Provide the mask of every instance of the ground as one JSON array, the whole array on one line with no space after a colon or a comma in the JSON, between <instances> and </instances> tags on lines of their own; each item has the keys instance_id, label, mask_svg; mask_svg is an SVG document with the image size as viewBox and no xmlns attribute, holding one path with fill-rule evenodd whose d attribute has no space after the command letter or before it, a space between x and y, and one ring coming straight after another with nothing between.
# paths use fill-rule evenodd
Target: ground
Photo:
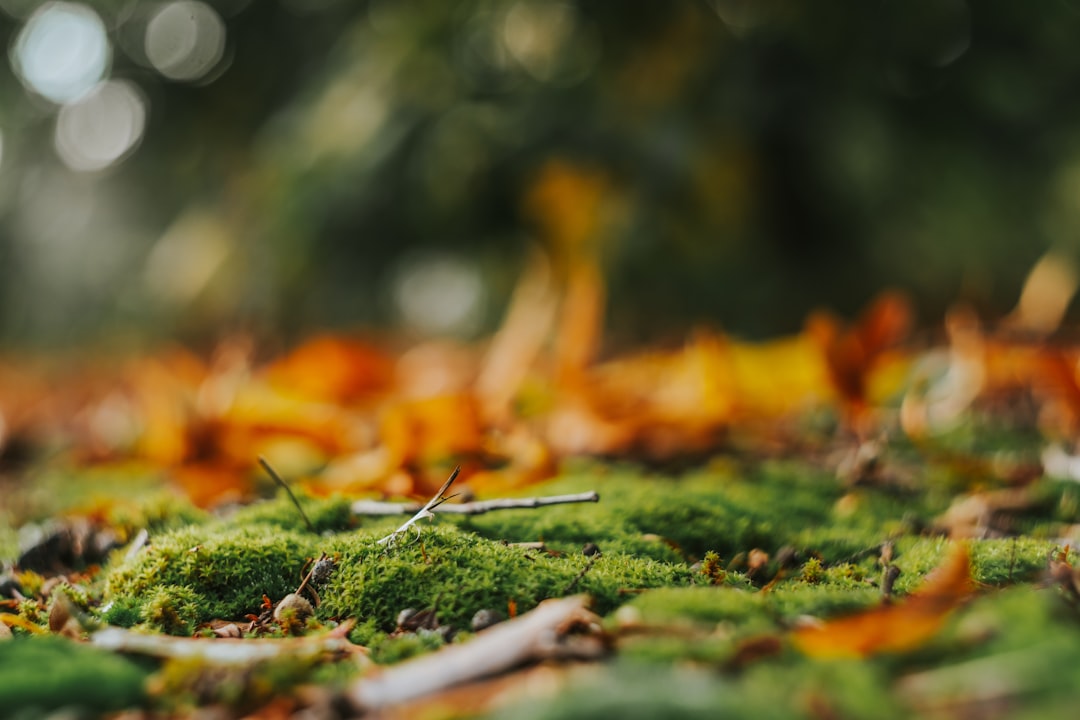
<instances>
[{"instance_id":1,"label":"ground","mask_svg":"<svg viewBox=\"0 0 1080 720\"><path fill-rule=\"evenodd\" d=\"M5 576L9 617L14 637L0 646L0 704L27 718L64 707L100 714L133 709L150 715L213 706L234 717L255 711L275 717L312 706L312 687L332 699L381 667L478 641L475 616L513 623L546 599L587 593L606 651L601 659L505 668L497 688L488 680L412 700L394 709L407 715L421 705L428 716L559 717L714 717L719 710L754 717L1050 716L1074 703L1080 652L1077 592L1067 542L1080 513L1079 490L1071 480L1012 480L956 464L957 451L978 452L958 436L938 455L902 440L876 442L873 472L836 473L836 447L784 457L727 452L680 469L607 461L566 461L558 478L516 493L533 497L596 490L600 502L498 511L469 517L437 513L385 546L378 543L407 517L368 518L350 512L351 498L298 496L311 528L285 492L254 504L206 512L152 495L103 506L93 527L114 533L116 547L96 566L57 550ZM293 653L216 672L203 660L168 659L103 650L85 641L105 624L169 636L321 637L337 631L367 652L334 655ZM271 608L300 586L306 570L324 553L333 568L301 590L313 614L271 616ZM1039 450L1020 434L998 449L998 463L1023 464ZM8 564L18 558L18 541L8 527L2 548ZM119 476L102 487L141 482ZM59 606L80 621L66 626ZM961 510L978 505L975 520ZM78 474L51 482L79 482Z\"/></svg>"}]
</instances>

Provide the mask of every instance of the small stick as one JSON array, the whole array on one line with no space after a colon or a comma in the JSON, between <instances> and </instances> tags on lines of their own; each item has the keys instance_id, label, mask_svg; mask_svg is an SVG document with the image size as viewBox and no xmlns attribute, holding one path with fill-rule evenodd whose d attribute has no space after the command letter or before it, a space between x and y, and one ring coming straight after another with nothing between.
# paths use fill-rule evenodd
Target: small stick
<instances>
[{"instance_id":1,"label":"small stick","mask_svg":"<svg viewBox=\"0 0 1080 720\"><path fill-rule=\"evenodd\" d=\"M346 636L355 624L354 620L348 620L326 634L297 638L211 639L148 635L116 627L107 627L90 634L90 644L108 650L168 659L196 660L214 665L246 665L283 658L316 658L327 655L334 656L349 655L366 662L366 650L350 642Z\"/></svg>"},{"instance_id":2,"label":"small stick","mask_svg":"<svg viewBox=\"0 0 1080 720\"><path fill-rule=\"evenodd\" d=\"M497 510L520 509L528 509L563 504L599 502L599 495L594 491L575 494L522 498L504 498L456 504L449 504L441 507L440 512L448 514L469 515L478 515ZM384 516L415 513L419 507L416 503L398 503L362 500L352 503L351 510L354 515L377 516Z\"/></svg>"},{"instance_id":3,"label":"small stick","mask_svg":"<svg viewBox=\"0 0 1080 720\"><path fill-rule=\"evenodd\" d=\"M384 545L392 543L403 533L421 519L434 517L433 510L457 495L445 496L446 492L455 480L460 472L460 465L454 469L450 476L435 495L407 521L390 534L380 539L377 544Z\"/></svg>"},{"instance_id":4,"label":"small stick","mask_svg":"<svg viewBox=\"0 0 1080 720\"><path fill-rule=\"evenodd\" d=\"M447 645L440 650L364 675L345 688L345 699L354 711L378 714L380 710L412 701L465 684L505 672L527 663L559 658L595 660L606 654L608 649L599 630L599 619L585 609L586 600L583 595L545 601L529 612L480 632L467 643ZM585 629L587 634L571 633L572 629Z\"/></svg>"},{"instance_id":5,"label":"small stick","mask_svg":"<svg viewBox=\"0 0 1080 720\"><path fill-rule=\"evenodd\" d=\"M258 462L276 483L284 489L302 517L309 531L315 533L317 532L290 488L271 466L263 456L258 456Z\"/></svg>"},{"instance_id":6,"label":"small stick","mask_svg":"<svg viewBox=\"0 0 1080 720\"><path fill-rule=\"evenodd\" d=\"M311 567L303 578L301 583L294 593L300 595L306 588L313 594L316 608L320 603L320 599L314 587L308 587L311 580L319 563L326 560L328 556L326 552L322 552L320 556L316 561L312 563Z\"/></svg>"},{"instance_id":7,"label":"small stick","mask_svg":"<svg viewBox=\"0 0 1080 720\"><path fill-rule=\"evenodd\" d=\"M892 600L894 585L901 573L901 569L895 565L889 565L884 572L882 584L882 597L884 603L888 603Z\"/></svg>"},{"instance_id":8,"label":"small stick","mask_svg":"<svg viewBox=\"0 0 1080 720\"><path fill-rule=\"evenodd\" d=\"M601 555L598 553L591 556L581 570L566 588L563 594L568 595L576 588L578 584L591 568L595 562Z\"/></svg>"}]
</instances>

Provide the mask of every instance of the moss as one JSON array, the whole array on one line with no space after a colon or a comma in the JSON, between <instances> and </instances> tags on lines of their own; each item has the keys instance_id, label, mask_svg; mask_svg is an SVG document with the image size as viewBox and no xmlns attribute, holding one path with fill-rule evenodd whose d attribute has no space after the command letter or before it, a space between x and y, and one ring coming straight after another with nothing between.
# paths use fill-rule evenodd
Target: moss
<instances>
[{"instance_id":1,"label":"moss","mask_svg":"<svg viewBox=\"0 0 1080 720\"><path fill-rule=\"evenodd\" d=\"M847 582L838 584L825 584L809 585L801 583L791 583L781 584L766 594L768 608L774 616L788 623L801 616L830 617L858 611L878 604L881 600L881 591L866 582L857 586Z\"/></svg>"},{"instance_id":2,"label":"moss","mask_svg":"<svg viewBox=\"0 0 1080 720\"><path fill-rule=\"evenodd\" d=\"M743 589L716 587L689 587L685 588L665 588L648 591L633 600L627 605L639 613L641 621L649 625L661 625L687 623L715 624L726 622L742 625L764 615L762 593Z\"/></svg>"},{"instance_id":3,"label":"moss","mask_svg":"<svg viewBox=\"0 0 1080 720\"><path fill-rule=\"evenodd\" d=\"M239 526L264 525L299 532L305 531L307 527L297 508L284 492L280 492L272 499L259 502L240 509L230 518L230 523ZM317 533L321 534L348 531L358 526L362 520L351 514L351 502L344 498L312 498L297 492L297 501Z\"/></svg>"},{"instance_id":4,"label":"moss","mask_svg":"<svg viewBox=\"0 0 1080 720\"><path fill-rule=\"evenodd\" d=\"M714 551L708 551L702 560L700 572L711 585L722 585L726 578L727 573L722 566L722 561L718 553Z\"/></svg>"},{"instance_id":5,"label":"moss","mask_svg":"<svg viewBox=\"0 0 1080 720\"><path fill-rule=\"evenodd\" d=\"M389 550L377 545L378 533L357 532L322 538L246 521L244 526L217 524L190 528L157 537L133 559L114 568L106 575L105 601L141 602L146 617L145 603L162 588L159 600L183 601L180 624L154 619L155 625L181 630L189 621L196 624L217 618L235 618L258 612L264 593L276 601L297 587L305 560L325 551L339 554L338 568L320 592L323 601L319 617L351 617L374 620L378 628L389 631L398 612L405 607L438 607L440 621L464 628L474 612L482 608L506 609L512 601L522 613L546 598L564 595L589 560L580 554L557 557L536 555L447 526L423 527L420 541L405 541ZM573 591L591 593L602 613L620 604L629 590L690 582L690 568L607 552L578 581ZM194 609L189 614L189 598L194 597Z\"/></svg>"},{"instance_id":6,"label":"moss","mask_svg":"<svg viewBox=\"0 0 1080 720\"><path fill-rule=\"evenodd\" d=\"M185 588L196 596L196 608L191 618L196 624L217 618L234 619L259 611L263 595L279 600L300 584L300 573L306 558L316 556L319 538L261 525L239 526L212 524L205 526L195 526L156 537L132 559L110 570L105 581L105 601L147 598L158 588Z\"/></svg>"},{"instance_id":7,"label":"moss","mask_svg":"<svg viewBox=\"0 0 1080 720\"><path fill-rule=\"evenodd\" d=\"M201 599L196 591L192 587L166 584L154 588L142 604L140 616L147 625L156 630L170 635L189 636L193 634L197 623L202 620L200 611Z\"/></svg>"},{"instance_id":8,"label":"moss","mask_svg":"<svg viewBox=\"0 0 1080 720\"><path fill-rule=\"evenodd\" d=\"M19 550L18 534L14 527L14 522L10 515L6 512L0 511L0 568L14 562L18 558Z\"/></svg>"},{"instance_id":9,"label":"moss","mask_svg":"<svg viewBox=\"0 0 1080 720\"><path fill-rule=\"evenodd\" d=\"M144 700L143 684L147 674L140 666L117 655L54 636L10 640L4 643L0 656L0 704L6 717L37 717L61 707L76 707L94 713L119 710L140 705Z\"/></svg>"},{"instance_id":10,"label":"moss","mask_svg":"<svg viewBox=\"0 0 1080 720\"><path fill-rule=\"evenodd\" d=\"M906 705L907 699L890 691L896 679L883 666L873 663L853 661L811 663L792 659L786 662L752 664L739 679L733 691L746 703L756 702L758 706L767 705L774 716L805 718L810 717L873 718L884 720L913 717L912 709Z\"/></svg>"},{"instance_id":11,"label":"moss","mask_svg":"<svg viewBox=\"0 0 1080 720\"><path fill-rule=\"evenodd\" d=\"M438 649L445 644L442 636L437 633L428 631L420 631L415 633L409 633L393 636L382 635L382 639L371 643L371 659L379 664L386 665L393 664Z\"/></svg>"},{"instance_id":12,"label":"moss","mask_svg":"<svg viewBox=\"0 0 1080 720\"><path fill-rule=\"evenodd\" d=\"M1037 577L1046 567L1048 556L1056 545L1052 542L1035 538L1018 537L1013 538L978 540L968 541L971 552L973 578L980 584L991 586L1002 586L1031 580ZM895 563L902 571L895 585L897 592L906 593L918 587L929 573L944 561L951 542L942 538L907 537L898 541L895 546L896 558Z\"/></svg>"},{"instance_id":13,"label":"moss","mask_svg":"<svg viewBox=\"0 0 1080 720\"><path fill-rule=\"evenodd\" d=\"M224 666L195 659L169 661L155 679L155 698L160 706L171 713L188 716L194 706L223 705L232 709L237 715L245 715L272 700L283 696L312 676L317 666L311 659L283 656L271 661L264 661L242 666Z\"/></svg>"},{"instance_id":14,"label":"moss","mask_svg":"<svg viewBox=\"0 0 1080 720\"><path fill-rule=\"evenodd\" d=\"M132 597L122 597L109 602L100 609L98 614L101 620L107 624L124 628L130 628L142 621L142 607L144 603L141 599Z\"/></svg>"},{"instance_id":15,"label":"moss","mask_svg":"<svg viewBox=\"0 0 1080 720\"><path fill-rule=\"evenodd\" d=\"M729 492L734 479L729 477L689 478L682 480L660 479L624 472L598 477L585 473L532 489L536 494L560 494L595 489L602 496L599 505L546 507L542 512L526 510L510 511L460 520L462 526L489 538L513 541L532 541L541 539L560 550L576 551L586 542L596 542L604 552L624 552L668 562L699 558L712 549L727 558L756 545L770 550L780 546L786 538L774 534L776 519L763 519L761 509L755 505L762 497L746 503L734 501Z\"/></svg>"},{"instance_id":16,"label":"moss","mask_svg":"<svg viewBox=\"0 0 1080 720\"><path fill-rule=\"evenodd\" d=\"M756 547L773 554L784 546L819 555L829 564L877 550L883 541L910 531L914 521L926 522L947 507L949 497L914 491L902 496L870 489L849 491L832 474L793 463L769 462L749 472L727 467L699 471L679 478L651 477L631 470L599 473L587 467L577 473L529 490L529 494L555 494L597 489L602 499L598 505L551 507L542 511L519 510L454 520L461 526L489 538L515 542L542 540L560 550L575 551L588 541L597 543L605 552L612 550L668 562L697 560L710 550L729 558Z\"/></svg>"},{"instance_id":17,"label":"moss","mask_svg":"<svg viewBox=\"0 0 1080 720\"><path fill-rule=\"evenodd\" d=\"M821 582L824 578L824 569L819 558L814 557L809 559L803 566L800 574L800 578L803 582L813 584Z\"/></svg>"},{"instance_id":18,"label":"moss","mask_svg":"<svg viewBox=\"0 0 1080 720\"><path fill-rule=\"evenodd\" d=\"M131 538L141 529L145 529L154 534L177 529L194 524L200 524L208 521L210 517L206 512L197 508L179 494L159 491L141 495L133 500L118 500L109 504L106 519L106 524L117 531L125 540Z\"/></svg>"},{"instance_id":19,"label":"moss","mask_svg":"<svg viewBox=\"0 0 1080 720\"><path fill-rule=\"evenodd\" d=\"M332 539L328 551L340 553L337 571L320 593L323 602L318 611L321 617L351 617L374 621L376 629L392 631L397 614L404 608L436 608L439 622L464 629L475 612L485 608L505 611L512 602L519 613L529 610L545 598L564 596L589 561L581 554L557 556L531 554L519 548L482 538L451 526L434 526L424 529L420 541L405 542L388 551L375 544L375 534L357 533ZM606 612L625 601L628 591L669 585L688 584L693 573L684 565L675 566L625 555L604 553L578 581L572 591L590 593L599 612Z\"/></svg>"},{"instance_id":20,"label":"moss","mask_svg":"<svg viewBox=\"0 0 1080 720\"><path fill-rule=\"evenodd\" d=\"M86 590L80 586L74 586L66 581L62 581L53 589L51 599L53 602L61 592L68 597L77 607L85 611L90 607L90 599Z\"/></svg>"},{"instance_id":21,"label":"moss","mask_svg":"<svg viewBox=\"0 0 1080 720\"><path fill-rule=\"evenodd\" d=\"M528 720L587 720L606 718L650 718L659 717L692 720L721 717L751 717L765 720L814 717L871 717L883 719L909 717L911 711L895 698L886 699L891 680L876 667L861 663L837 663L817 666L770 664L752 666L743 676L729 679L717 678L716 674L682 666L660 666L635 662L621 662L571 684L569 689L550 702L539 703L534 700L511 705L489 717Z\"/></svg>"},{"instance_id":22,"label":"moss","mask_svg":"<svg viewBox=\"0 0 1080 720\"><path fill-rule=\"evenodd\" d=\"M43 628L47 626L47 618L44 612L44 608L37 600L31 599L20 600L17 606L18 615L27 621Z\"/></svg>"},{"instance_id":23,"label":"moss","mask_svg":"<svg viewBox=\"0 0 1080 720\"><path fill-rule=\"evenodd\" d=\"M596 673L587 681L577 681L552 701L515 703L492 715L493 720L606 720L610 718L670 718L678 720L705 720L726 715L765 718L782 717L774 712L759 714L751 712L740 715L735 706L739 703L726 683L718 683L709 673L629 662L625 662L604 671Z\"/></svg>"}]
</instances>

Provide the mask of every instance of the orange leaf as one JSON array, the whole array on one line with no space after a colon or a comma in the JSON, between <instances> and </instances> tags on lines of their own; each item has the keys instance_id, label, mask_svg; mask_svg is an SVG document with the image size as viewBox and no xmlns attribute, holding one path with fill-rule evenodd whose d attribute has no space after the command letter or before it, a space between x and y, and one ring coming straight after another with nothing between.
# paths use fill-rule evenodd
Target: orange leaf
<instances>
[{"instance_id":1,"label":"orange leaf","mask_svg":"<svg viewBox=\"0 0 1080 720\"><path fill-rule=\"evenodd\" d=\"M858 431L868 408L868 381L870 373L886 354L905 338L911 325L912 311L909 303L903 295L887 292L878 297L864 312L855 326L846 327L832 315L822 312L811 314L806 323L806 332L819 343L834 387L844 404L849 423Z\"/></svg>"},{"instance_id":2,"label":"orange leaf","mask_svg":"<svg viewBox=\"0 0 1080 720\"><path fill-rule=\"evenodd\" d=\"M922 645L938 632L949 612L973 593L976 585L970 575L970 556L967 544L957 544L942 564L926 578L922 586L904 601L816 625L799 628L791 635L794 643L805 655L825 659L861 658L880 653L895 653L908 651Z\"/></svg>"},{"instance_id":3,"label":"orange leaf","mask_svg":"<svg viewBox=\"0 0 1080 720\"><path fill-rule=\"evenodd\" d=\"M385 409L380 426L381 438L396 466L427 462L481 452L484 446L478 408L474 397L469 394L457 393L395 403Z\"/></svg>"},{"instance_id":4,"label":"orange leaf","mask_svg":"<svg viewBox=\"0 0 1080 720\"><path fill-rule=\"evenodd\" d=\"M311 339L271 365L265 372L271 385L302 397L326 402L353 403L386 390L391 383L393 367L389 358L375 348L357 341L333 336L319 336Z\"/></svg>"}]
</instances>

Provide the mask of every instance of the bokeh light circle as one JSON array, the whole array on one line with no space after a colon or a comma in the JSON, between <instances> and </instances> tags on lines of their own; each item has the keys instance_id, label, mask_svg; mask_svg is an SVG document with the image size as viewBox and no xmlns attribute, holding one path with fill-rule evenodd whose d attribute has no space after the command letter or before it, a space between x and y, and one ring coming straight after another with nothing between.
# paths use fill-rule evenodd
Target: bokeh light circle
<instances>
[{"instance_id":1,"label":"bokeh light circle","mask_svg":"<svg viewBox=\"0 0 1080 720\"><path fill-rule=\"evenodd\" d=\"M423 253L407 257L397 270L393 279L393 300L399 315L406 324L424 333L437 334L466 335L475 330L480 320L484 297L484 286L482 277L477 266L465 258L443 253Z\"/></svg>"},{"instance_id":2,"label":"bokeh light circle","mask_svg":"<svg viewBox=\"0 0 1080 720\"><path fill-rule=\"evenodd\" d=\"M192 81L200 79L216 67L224 56L226 31L225 24L220 15L209 5L193 0L180 0L166 4L147 24L145 38L146 57L156 70L169 79L181 81Z\"/></svg>"},{"instance_id":3,"label":"bokeh light circle","mask_svg":"<svg viewBox=\"0 0 1080 720\"><path fill-rule=\"evenodd\" d=\"M81 4L62 2L52 2L42 5L30 18L17 36L11 52L14 69L21 81L32 91L58 104L70 102L85 94L105 76L111 59L111 50L103 21L91 8Z\"/></svg>"},{"instance_id":4,"label":"bokeh light circle","mask_svg":"<svg viewBox=\"0 0 1080 720\"><path fill-rule=\"evenodd\" d=\"M146 104L140 92L132 83L122 80L110 80L99 85L78 101L64 106L58 115L55 133L55 145L58 154L67 166L76 171L95 171L107 168L130 154L141 140L145 128Z\"/></svg>"}]
</instances>

